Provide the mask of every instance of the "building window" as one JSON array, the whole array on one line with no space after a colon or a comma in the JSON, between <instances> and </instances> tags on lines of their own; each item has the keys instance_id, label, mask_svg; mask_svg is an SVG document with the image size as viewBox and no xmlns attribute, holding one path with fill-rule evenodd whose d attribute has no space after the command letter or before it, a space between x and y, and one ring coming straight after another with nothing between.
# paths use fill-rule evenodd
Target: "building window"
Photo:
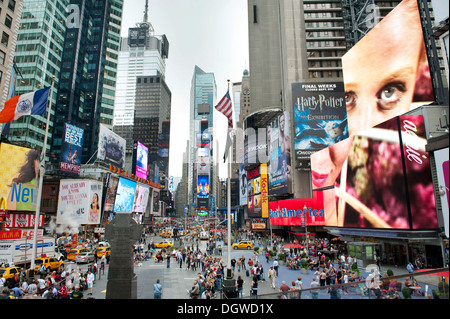
<instances>
[{"instance_id":1,"label":"building window","mask_svg":"<svg viewBox=\"0 0 450 319\"><path fill-rule=\"evenodd\" d=\"M15 9L16 2L15 0L9 0L8 7L13 13Z\"/></svg>"},{"instance_id":2,"label":"building window","mask_svg":"<svg viewBox=\"0 0 450 319\"><path fill-rule=\"evenodd\" d=\"M4 65L6 54L6 53L0 50L0 64L3 65Z\"/></svg>"},{"instance_id":3,"label":"building window","mask_svg":"<svg viewBox=\"0 0 450 319\"><path fill-rule=\"evenodd\" d=\"M2 77L3 73L4 72L0 71L0 85L2 81Z\"/></svg>"},{"instance_id":4,"label":"building window","mask_svg":"<svg viewBox=\"0 0 450 319\"><path fill-rule=\"evenodd\" d=\"M2 34L1 43L2 44L7 47L8 45L9 39L9 35L7 33L3 32Z\"/></svg>"},{"instance_id":5,"label":"building window","mask_svg":"<svg viewBox=\"0 0 450 319\"><path fill-rule=\"evenodd\" d=\"M253 5L253 23L257 23L258 22L257 19L257 6L255 5Z\"/></svg>"},{"instance_id":6,"label":"building window","mask_svg":"<svg viewBox=\"0 0 450 319\"><path fill-rule=\"evenodd\" d=\"M12 24L12 17L7 14L6 13L5 21L4 23L6 27L11 28Z\"/></svg>"}]
</instances>

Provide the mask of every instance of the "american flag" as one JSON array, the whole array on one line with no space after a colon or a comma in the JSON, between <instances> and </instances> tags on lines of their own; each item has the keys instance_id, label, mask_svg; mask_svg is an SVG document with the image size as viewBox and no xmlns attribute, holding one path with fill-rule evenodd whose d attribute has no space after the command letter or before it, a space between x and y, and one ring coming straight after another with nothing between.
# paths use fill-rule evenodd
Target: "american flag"
<instances>
[{"instance_id":1,"label":"american flag","mask_svg":"<svg viewBox=\"0 0 450 319\"><path fill-rule=\"evenodd\" d=\"M227 92L217 105L215 107L216 111L217 110L226 116L228 120L228 126L229 128L233 128L232 115L233 117L232 106L232 102L229 94L229 90Z\"/></svg>"}]
</instances>

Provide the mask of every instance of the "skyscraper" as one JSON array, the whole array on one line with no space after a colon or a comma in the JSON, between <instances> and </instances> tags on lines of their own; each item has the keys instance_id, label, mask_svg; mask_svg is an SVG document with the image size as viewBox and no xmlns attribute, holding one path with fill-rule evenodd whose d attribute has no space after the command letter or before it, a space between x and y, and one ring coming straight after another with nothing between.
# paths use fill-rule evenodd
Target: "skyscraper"
<instances>
[{"instance_id":1,"label":"skyscraper","mask_svg":"<svg viewBox=\"0 0 450 319\"><path fill-rule=\"evenodd\" d=\"M214 143L213 132L213 113L217 90L214 73L207 73L197 66L195 66L191 83L190 104L190 139L189 174L189 184L188 189L189 197L189 203L194 205L198 208L204 209L209 209L209 205L210 195L215 196L216 192L215 186L215 176L217 176L217 168L215 164L215 159L213 147ZM206 182L209 190L201 191L199 187L204 187ZM202 192L202 195L197 195Z\"/></svg>"},{"instance_id":2,"label":"skyscraper","mask_svg":"<svg viewBox=\"0 0 450 319\"><path fill-rule=\"evenodd\" d=\"M82 163L85 163L94 156L97 150L99 129L100 123L104 124L112 128L118 56L123 0L96 1L92 0L71 0L71 4L78 7L80 13L79 20L75 21L73 25L69 24L65 33L64 44L58 86L57 104L55 110L52 145L51 151L57 160L61 151L63 129L66 122L84 129Z\"/></svg>"},{"instance_id":3,"label":"skyscraper","mask_svg":"<svg viewBox=\"0 0 450 319\"><path fill-rule=\"evenodd\" d=\"M15 95L17 95L35 91L42 88L51 86L53 76L55 76L55 87L52 98L52 105L55 105L58 88L59 78L64 42L66 14L65 9L70 2L66 0L46 1L36 0L24 0L14 59L18 70L21 74L21 78L17 82ZM8 138L12 143L28 147L39 149L43 147L46 120L46 116L24 116L12 122ZM53 106L49 125L53 125L55 110ZM49 129L48 140L52 139L52 133ZM47 151L49 150L51 144L47 144Z\"/></svg>"},{"instance_id":4,"label":"skyscraper","mask_svg":"<svg viewBox=\"0 0 450 319\"><path fill-rule=\"evenodd\" d=\"M16 44L20 22L20 19L23 6L23 0L11 0L0 2L0 21L5 22L0 25L1 46L0 47L0 108L3 108L4 103L8 99L8 95L10 90L10 83L15 84L15 79L13 69L13 61Z\"/></svg>"},{"instance_id":5,"label":"skyscraper","mask_svg":"<svg viewBox=\"0 0 450 319\"><path fill-rule=\"evenodd\" d=\"M149 76L153 79L159 78L164 81L166 68L165 61L168 57L169 49L169 43L165 35L156 35L152 25L148 20L148 2L146 4L143 22L137 23L136 26L128 30L128 37L122 37L120 41L120 48L118 58L117 87L115 98L114 119L113 118L114 131L127 140L127 152L130 153L134 141L133 132L133 126L135 122L136 93L137 85L137 78ZM159 126L161 129L161 122Z\"/></svg>"}]
</instances>

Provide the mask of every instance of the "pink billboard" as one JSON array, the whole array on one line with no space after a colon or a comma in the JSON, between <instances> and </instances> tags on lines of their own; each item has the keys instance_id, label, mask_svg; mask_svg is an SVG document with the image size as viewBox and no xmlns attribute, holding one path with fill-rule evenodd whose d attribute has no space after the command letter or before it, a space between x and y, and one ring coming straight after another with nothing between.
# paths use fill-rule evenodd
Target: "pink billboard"
<instances>
[{"instance_id":1,"label":"pink billboard","mask_svg":"<svg viewBox=\"0 0 450 319\"><path fill-rule=\"evenodd\" d=\"M312 155L311 160L312 180L313 188L317 189L334 186L334 193L326 191L324 195L324 209L330 221L327 226L382 228L409 229L431 229L437 227L437 217L430 163L428 154L425 150L426 141L425 136L425 127L422 115L403 115L389 120Z\"/></svg>"}]
</instances>

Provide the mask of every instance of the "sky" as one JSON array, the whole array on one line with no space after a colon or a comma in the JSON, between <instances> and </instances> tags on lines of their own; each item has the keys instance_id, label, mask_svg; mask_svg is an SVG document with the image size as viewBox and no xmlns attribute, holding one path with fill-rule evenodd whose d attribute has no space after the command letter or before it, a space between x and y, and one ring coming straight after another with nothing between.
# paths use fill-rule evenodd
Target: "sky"
<instances>
[{"instance_id":1,"label":"sky","mask_svg":"<svg viewBox=\"0 0 450 319\"><path fill-rule=\"evenodd\" d=\"M152 24L155 36L165 34L169 42L169 55L166 61L166 81L172 94L171 115L171 125L169 175L180 178L182 174L182 160L189 134L189 115L191 82L195 65L199 66L203 71L214 73L217 89L216 103L225 95L228 86L227 79L230 79L230 96L231 94L231 83L241 81L244 70L249 68L248 49L247 0L149 0L149 10L148 21ZM143 21L145 4L145 0L124 0L121 35L125 37L128 33L128 29ZM222 159L225 142L226 126L226 117L220 114L215 114L215 129L225 134L216 134L219 139L219 158ZM226 167L221 166L219 173L221 177L226 177Z\"/></svg>"}]
</instances>

